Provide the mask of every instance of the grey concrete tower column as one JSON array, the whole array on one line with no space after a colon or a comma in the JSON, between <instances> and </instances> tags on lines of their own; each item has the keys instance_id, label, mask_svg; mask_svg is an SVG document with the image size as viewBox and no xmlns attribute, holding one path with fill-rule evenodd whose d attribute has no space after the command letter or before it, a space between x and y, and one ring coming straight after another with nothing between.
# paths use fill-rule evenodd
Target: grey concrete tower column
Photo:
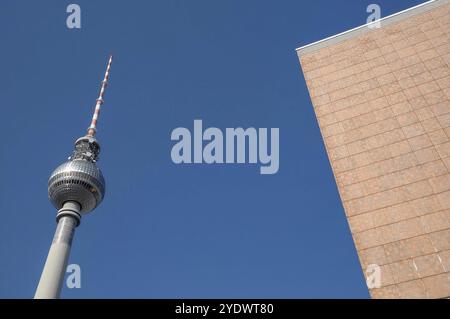
<instances>
[{"instance_id":1,"label":"grey concrete tower column","mask_svg":"<svg viewBox=\"0 0 450 319\"><path fill-rule=\"evenodd\" d=\"M68 200L58 212L57 217L57 227L39 283L34 298L37 299L55 299L59 298L65 274L72 241L75 229L79 224L81 216L80 214L81 206L76 202Z\"/></svg>"}]
</instances>

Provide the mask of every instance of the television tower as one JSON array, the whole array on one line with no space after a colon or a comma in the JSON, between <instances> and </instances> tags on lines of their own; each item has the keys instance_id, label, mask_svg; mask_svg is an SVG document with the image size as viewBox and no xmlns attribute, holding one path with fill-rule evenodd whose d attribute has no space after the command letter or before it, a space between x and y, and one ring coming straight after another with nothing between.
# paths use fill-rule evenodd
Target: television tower
<instances>
[{"instance_id":1,"label":"television tower","mask_svg":"<svg viewBox=\"0 0 450 319\"><path fill-rule=\"evenodd\" d=\"M39 283L34 298L38 299L52 299L59 298L66 269L72 241L75 229L80 223L82 216L95 209L103 200L105 192L105 182L101 171L96 165L101 147L95 137L98 118L108 80L112 60L112 56L110 56L95 108L91 123L86 135L76 140L73 153L66 162L56 168L51 175L48 182L48 191L49 199L58 211L56 217L57 227Z\"/></svg>"}]
</instances>

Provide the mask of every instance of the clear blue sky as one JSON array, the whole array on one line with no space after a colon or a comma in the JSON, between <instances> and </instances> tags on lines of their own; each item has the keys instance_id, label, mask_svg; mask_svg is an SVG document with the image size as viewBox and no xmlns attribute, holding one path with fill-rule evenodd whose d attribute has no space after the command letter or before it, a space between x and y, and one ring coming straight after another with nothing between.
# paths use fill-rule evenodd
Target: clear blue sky
<instances>
[{"instance_id":1,"label":"clear blue sky","mask_svg":"<svg viewBox=\"0 0 450 319\"><path fill-rule=\"evenodd\" d=\"M131 297L239 298L368 297L368 293L294 48L366 23L366 6L374 1L260 1L14 1L0 1L0 132L3 142L0 151L0 297L32 298L54 233L56 212L47 199L47 179L52 170L71 154L74 140L84 134L89 122L109 52L115 56L105 103L100 120L98 137L102 145L100 165L107 181L107 195L96 211L84 218L76 233L70 263L80 264L82 271L82 289L63 289L62 297L110 298ZM274 175L260 175L258 165L174 165L171 160L171 130L180 126L191 128L195 119L202 119L205 127L280 127L280 171ZM66 26L66 5L78 2L82 11L82 30L69 30ZM424 1L378 1L384 17Z\"/></svg>"}]
</instances>

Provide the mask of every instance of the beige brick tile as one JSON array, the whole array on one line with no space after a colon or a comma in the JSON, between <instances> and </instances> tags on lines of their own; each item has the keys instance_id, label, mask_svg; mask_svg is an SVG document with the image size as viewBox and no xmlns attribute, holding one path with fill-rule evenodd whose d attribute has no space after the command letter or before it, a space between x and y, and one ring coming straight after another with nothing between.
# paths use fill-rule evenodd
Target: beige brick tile
<instances>
[{"instance_id":1,"label":"beige brick tile","mask_svg":"<svg viewBox=\"0 0 450 319\"><path fill-rule=\"evenodd\" d=\"M347 119L341 122L340 122L345 133L346 132L347 132L355 129L359 127L355 124L355 118L358 118L356 117L348 119ZM437 123L437 120L436 121Z\"/></svg>"},{"instance_id":2,"label":"beige brick tile","mask_svg":"<svg viewBox=\"0 0 450 319\"><path fill-rule=\"evenodd\" d=\"M411 167L406 169L383 176L378 179L378 189L375 191L383 191L395 188L403 185L407 185L425 179L426 177L420 167Z\"/></svg>"},{"instance_id":3,"label":"beige brick tile","mask_svg":"<svg viewBox=\"0 0 450 319\"><path fill-rule=\"evenodd\" d=\"M382 162L381 161L380 166L384 164L385 172L388 173L395 171L409 168L413 166L416 166L418 162L414 154L412 153L407 153L402 155L394 157L388 161Z\"/></svg>"},{"instance_id":4,"label":"beige brick tile","mask_svg":"<svg viewBox=\"0 0 450 319\"><path fill-rule=\"evenodd\" d=\"M447 143L440 144L435 146L436 149L438 153L441 158L445 158L449 156L450 156L450 142L445 142Z\"/></svg>"},{"instance_id":5,"label":"beige brick tile","mask_svg":"<svg viewBox=\"0 0 450 319\"><path fill-rule=\"evenodd\" d=\"M359 251L359 255L361 260L363 270L364 269L369 265L372 264L383 265L387 263L386 255L383 246L377 246L372 248L364 249Z\"/></svg>"},{"instance_id":6,"label":"beige brick tile","mask_svg":"<svg viewBox=\"0 0 450 319\"><path fill-rule=\"evenodd\" d=\"M441 57L447 65L448 66L450 66L450 54L448 54L441 56Z\"/></svg>"},{"instance_id":7,"label":"beige brick tile","mask_svg":"<svg viewBox=\"0 0 450 319\"><path fill-rule=\"evenodd\" d=\"M421 122L422 126L426 132L432 132L442 128L436 118L430 118L425 120L424 120Z\"/></svg>"},{"instance_id":8,"label":"beige brick tile","mask_svg":"<svg viewBox=\"0 0 450 319\"><path fill-rule=\"evenodd\" d=\"M355 116L356 115L353 110L353 107L351 107L335 112L334 115L337 121L340 122L346 120Z\"/></svg>"},{"instance_id":9,"label":"beige brick tile","mask_svg":"<svg viewBox=\"0 0 450 319\"><path fill-rule=\"evenodd\" d=\"M413 80L416 86L419 86L429 82L435 81L431 73L425 70L425 71L421 73L417 74L413 77ZM423 68L425 69L425 67Z\"/></svg>"},{"instance_id":10,"label":"beige brick tile","mask_svg":"<svg viewBox=\"0 0 450 319\"><path fill-rule=\"evenodd\" d=\"M385 258L386 263L391 263L396 262L410 258L410 256L406 250L405 245L405 240L385 244L384 246Z\"/></svg>"},{"instance_id":11,"label":"beige brick tile","mask_svg":"<svg viewBox=\"0 0 450 319\"><path fill-rule=\"evenodd\" d=\"M368 113L365 113L355 117L348 120L343 121L343 125L345 125L345 127L346 131L353 130L372 123L375 122L375 118L373 117L372 112Z\"/></svg>"},{"instance_id":12,"label":"beige brick tile","mask_svg":"<svg viewBox=\"0 0 450 319\"><path fill-rule=\"evenodd\" d=\"M365 153L362 153L351 156L351 160L353 161L354 165L355 168L367 165L371 163L372 162L367 153L368 152L363 152Z\"/></svg>"},{"instance_id":13,"label":"beige brick tile","mask_svg":"<svg viewBox=\"0 0 450 319\"><path fill-rule=\"evenodd\" d=\"M425 32L432 29L439 27L439 23L438 25L434 20L429 20L421 24L419 27L420 27L421 31Z\"/></svg>"},{"instance_id":14,"label":"beige brick tile","mask_svg":"<svg viewBox=\"0 0 450 319\"><path fill-rule=\"evenodd\" d=\"M315 111L316 117L321 117L326 115L332 112L332 104L329 103L329 104L317 106L315 107Z\"/></svg>"},{"instance_id":15,"label":"beige brick tile","mask_svg":"<svg viewBox=\"0 0 450 319\"><path fill-rule=\"evenodd\" d=\"M450 172L450 157L445 157L447 158L443 158L442 160L444 163L444 164L449 172Z\"/></svg>"},{"instance_id":16,"label":"beige brick tile","mask_svg":"<svg viewBox=\"0 0 450 319\"><path fill-rule=\"evenodd\" d=\"M405 101L392 105L391 108L392 110L395 115L399 115L405 113L407 113L413 110L411 106L411 104L406 101Z\"/></svg>"},{"instance_id":17,"label":"beige brick tile","mask_svg":"<svg viewBox=\"0 0 450 319\"><path fill-rule=\"evenodd\" d=\"M443 209L447 209L450 208L450 191L448 191L436 195L438 200L440 204Z\"/></svg>"},{"instance_id":18,"label":"beige brick tile","mask_svg":"<svg viewBox=\"0 0 450 319\"><path fill-rule=\"evenodd\" d=\"M336 117L334 113L329 113L331 114L327 114L321 117L317 117L320 127L324 127L325 126L330 125L337 122L337 121Z\"/></svg>"},{"instance_id":19,"label":"beige brick tile","mask_svg":"<svg viewBox=\"0 0 450 319\"><path fill-rule=\"evenodd\" d=\"M360 184L366 195L373 194L379 192L385 191L391 188L396 187L392 184L386 184L386 181L390 178L386 176L382 176L382 177L367 180L360 183ZM401 182L398 182L399 185L401 185Z\"/></svg>"},{"instance_id":20,"label":"beige brick tile","mask_svg":"<svg viewBox=\"0 0 450 319\"><path fill-rule=\"evenodd\" d=\"M361 134L362 132L364 138L394 130L395 129L399 127L399 125L398 121L393 118L389 118L391 119L384 119L386 120L376 122L367 126L363 128L361 128Z\"/></svg>"},{"instance_id":21,"label":"beige brick tile","mask_svg":"<svg viewBox=\"0 0 450 319\"><path fill-rule=\"evenodd\" d=\"M421 61L426 61L431 59L439 57L439 55L437 51L433 48L427 50L426 51L418 52L419 57L423 60Z\"/></svg>"},{"instance_id":22,"label":"beige brick tile","mask_svg":"<svg viewBox=\"0 0 450 319\"><path fill-rule=\"evenodd\" d=\"M444 130L448 138L449 137L450 139L450 128L445 128Z\"/></svg>"},{"instance_id":23,"label":"beige brick tile","mask_svg":"<svg viewBox=\"0 0 450 319\"><path fill-rule=\"evenodd\" d=\"M358 249L365 249L377 246L379 245L379 238L377 238L377 234L376 230L371 229L363 232L357 233L356 232L353 236L355 241L355 245L356 245Z\"/></svg>"},{"instance_id":24,"label":"beige brick tile","mask_svg":"<svg viewBox=\"0 0 450 319\"><path fill-rule=\"evenodd\" d=\"M417 59L415 60L419 63L415 63L409 66L408 67L407 69L410 75L410 76L415 77L426 72L427 72L427 70L425 64L419 61L417 56L414 56L410 58L413 59Z\"/></svg>"},{"instance_id":25,"label":"beige brick tile","mask_svg":"<svg viewBox=\"0 0 450 319\"><path fill-rule=\"evenodd\" d=\"M365 145L366 143L368 149L373 149L378 148L391 143L384 137L386 136L392 140L394 136L398 135L397 132L392 131L394 132L389 132L386 134L382 134L370 137L366 139L365 140ZM399 136L397 136L398 140L400 140Z\"/></svg>"},{"instance_id":26,"label":"beige brick tile","mask_svg":"<svg viewBox=\"0 0 450 319\"><path fill-rule=\"evenodd\" d=\"M381 88L384 94L388 96L394 94L403 90L403 88L398 82L395 82L381 86ZM428 79L421 79L424 81L420 84L427 82L434 79L432 78L431 74L430 74ZM418 84L416 83L415 83L416 85Z\"/></svg>"},{"instance_id":27,"label":"beige brick tile","mask_svg":"<svg viewBox=\"0 0 450 319\"><path fill-rule=\"evenodd\" d=\"M403 92L398 92L387 96L386 97L388 101L391 106L396 105L400 103L404 102L407 100L406 97ZM421 85L425 87L423 87L421 92L429 90L428 91L432 89L428 83ZM436 87L438 87L437 85L436 83Z\"/></svg>"},{"instance_id":28,"label":"beige brick tile","mask_svg":"<svg viewBox=\"0 0 450 319\"><path fill-rule=\"evenodd\" d=\"M381 88L373 88L375 89L369 90L367 91L362 93L366 101L373 101L384 97L383 90L382 92Z\"/></svg>"},{"instance_id":29,"label":"beige brick tile","mask_svg":"<svg viewBox=\"0 0 450 319\"><path fill-rule=\"evenodd\" d=\"M423 278L422 280L425 286L428 298L447 298L449 294L450 288L450 273L444 273L446 274L441 274L429 277Z\"/></svg>"},{"instance_id":30,"label":"beige brick tile","mask_svg":"<svg viewBox=\"0 0 450 319\"><path fill-rule=\"evenodd\" d=\"M406 141L402 141L398 142L388 146L388 148L393 157L394 157L411 152L412 150L408 142Z\"/></svg>"},{"instance_id":31,"label":"beige brick tile","mask_svg":"<svg viewBox=\"0 0 450 319\"><path fill-rule=\"evenodd\" d=\"M380 50L383 55L385 55L389 53L395 52L395 49L392 44L388 41L383 45L379 45ZM382 39L376 38L376 42L377 42Z\"/></svg>"},{"instance_id":32,"label":"beige brick tile","mask_svg":"<svg viewBox=\"0 0 450 319\"><path fill-rule=\"evenodd\" d=\"M391 72L391 69L390 69L387 64L372 68L372 73L373 73L375 77L379 77L383 75Z\"/></svg>"},{"instance_id":33,"label":"beige brick tile","mask_svg":"<svg viewBox=\"0 0 450 319\"><path fill-rule=\"evenodd\" d=\"M429 181L435 193L438 193L450 190L450 174L446 174L436 177L430 178Z\"/></svg>"},{"instance_id":34,"label":"beige brick tile","mask_svg":"<svg viewBox=\"0 0 450 319\"><path fill-rule=\"evenodd\" d=\"M412 204L412 202L402 202L402 203L392 206L380 210L381 215L386 224L392 223L396 223L400 221L410 219L414 217L418 216L415 208ZM376 223L375 214L374 216L374 223Z\"/></svg>"},{"instance_id":35,"label":"beige brick tile","mask_svg":"<svg viewBox=\"0 0 450 319\"><path fill-rule=\"evenodd\" d=\"M368 61L370 68L375 68L380 66L386 64L386 60L385 60L384 56L379 56L379 57L372 59L368 60Z\"/></svg>"},{"instance_id":36,"label":"beige brick tile","mask_svg":"<svg viewBox=\"0 0 450 319\"><path fill-rule=\"evenodd\" d=\"M356 183L360 181L361 180L358 174L358 171L356 170L352 170L354 171L349 171L336 174L336 178L339 184L343 185L347 185ZM445 167L444 165L444 169L446 169Z\"/></svg>"},{"instance_id":37,"label":"beige brick tile","mask_svg":"<svg viewBox=\"0 0 450 319\"><path fill-rule=\"evenodd\" d=\"M323 85L323 86L316 87L312 87L309 89L311 97L316 97L324 95L330 92L328 91L327 87L328 87L327 85Z\"/></svg>"},{"instance_id":38,"label":"beige brick tile","mask_svg":"<svg viewBox=\"0 0 450 319\"><path fill-rule=\"evenodd\" d=\"M417 86L418 89L423 95L440 90L440 88L437 82L433 81L431 81Z\"/></svg>"},{"instance_id":39,"label":"beige brick tile","mask_svg":"<svg viewBox=\"0 0 450 319\"><path fill-rule=\"evenodd\" d=\"M425 277L439 274L445 272L445 270L441 262L440 256L439 258L437 254L429 254L431 255L419 256L413 259L414 262L417 268L417 271L420 277Z\"/></svg>"},{"instance_id":40,"label":"beige brick tile","mask_svg":"<svg viewBox=\"0 0 450 319\"><path fill-rule=\"evenodd\" d=\"M429 71L431 71L437 68L442 68L446 66L444 61L441 57L437 57L435 58L430 60L424 61L424 63L426 67Z\"/></svg>"},{"instance_id":41,"label":"beige brick tile","mask_svg":"<svg viewBox=\"0 0 450 319\"><path fill-rule=\"evenodd\" d=\"M422 32L417 32L419 33L415 33L410 36L409 36L408 40L409 44L413 45L416 44L420 43L427 40L427 39L426 35ZM417 61L413 61L412 63L417 63Z\"/></svg>"},{"instance_id":42,"label":"beige brick tile","mask_svg":"<svg viewBox=\"0 0 450 319\"><path fill-rule=\"evenodd\" d=\"M425 163L434 161L440 159L439 155L435 148L434 147L430 147L430 148L423 149L416 151L414 151L414 153L417 159L419 164L423 164Z\"/></svg>"},{"instance_id":43,"label":"beige brick tile","mask_svg":"<svg viewBox=\"0 0 450 319\"><path fill-rule=\"evenodd\" d=\"M398 220L396 219L407 219L404 217L399 215L393 214L392 213L393 207L397 207L400 205L396 205L392 206L376 210L371 212L373 221L374 227L378 227L388 225Z\"/></svg>"},{"instance_id":44,"label":"beige brick tile","mask_svg":"<svg viewBox=\"0 0 450 319\"><path fill-rule=\"evenodd\" d=\"M418 69L418 65L419 66L423 65L420 58L416 55L413 55L402 59L402 65L405 67L409 70L411 75L413 76L416 74L417 74L424 70L422 69Z\"/></svg>"},{"instance_id":45,"label":"beige brick tile","mask_svg":"<svg viewBox=\"0 0 450 319\"><path fill-rule=\"evenodd\" d=\"M402 299L423 299L427 298L427 294L426 291L425 286L421 280L411 280L413 281L403 282L397 285L399 296Z\"/></svg>"},{"instance_id":46,"label":"beige brick tile","mask_svg":"<svg viewBox=\"0 0 450 319\"><path fill-rule=\"evenodd\" d=\"M442 175L448 173L448 171L446 167L443 162L444 161L438 160L436 161L430 162L423 164L421 168L424 173L426 177L434 177Z\"/></svg>"},{"instance_id":47,"label":"beige brick tile","mask_svg":"<svg viewBox=\"0 0 450 319\"><path fill-rule=\"evenodd\" d=\"M407 126L418 122L419 120L415 112L407 112L409 113L404 113L397 116L398 123L402 126Z\"/></svg>"},{"instance_id":48,"label":"beige brick tile","mask_svg":"<svg viewBox=\"0 0 450 319\"><path fill-rule=\"evenodd\" d=\"M382 287L389 286L395 284L395 281L393 276L392 271L389 265L381 265L380 268L381 281L381 285Z\"/></svg>"},{"instance_id":49,"label":"beige brick tile","mask_svg":"<svg viewBox=\"0 0 450 319\"><path fill-rule=\"evenodd\" d=\"M442 68L437 68L430 71L431 75L434 80L437 80L448 77L450 76L450 70L449 68L441 67Z\"/></svg>"},{"instance_id":50,"label":"beige brick tile","mask_svg":"<svg viewBox=\"0 0 450 319\"><path fill-rule=\"evenodd\" d=\"M408 141L413 151L414 151L426 148L433 146L433 145L430 139L427 134L425 134L425 130L424 130L421 125L419 128L418 126L418 130L423 132L424 134L422 135L416 136L408 139Z\"/></svg>"},{"instance_id":51,"label":"beige brick tile","mask_svg":"<svg viewBox=\"0 0 450 319\"><path fill-rule=\"evenodd\" d=\"M450 127L450 114L445 114L443 115L437 116L437 118L442 128L445 128Z\"/></svg>"},{"instance_id":52,"label":"beige brick tile","mask_svg":"<svg viewBox=\"0 0 450 319\"><path fill-rule=\"evenodd\" d=\"M325 142L328 148L333 148L339 146L341 146L345 144L344 136L342 134L340 135L334 135L323 138L325 139Z\"/></svg>"},{"instance_id":53,"label":"beige brick tile","mask_svg":"<svg viewBox=\"0 0 450 319\"><path fill-rule=\"evenodd\" d=\"M382 245L386 243L392 242L394 239L394 231L392 225L388 225L380 227L374 228L361 232L354 234L355 241L359 249L365 249L373 247Z\"/></svg>"},{"instance_id":54,"label":"beige brick tile","mask_svg":"<svg viewBox=\"0 0 450 319\"><path fill-rule=\"evenodd\" d=\"M420 121L422 121L422 122L432 118L435 118L435 116L431 108L427 107L422 107L424 108L414 110L414 112Z\"/></svg>"},{"instance_id":55,"label":"beige brick tile","mask_svg":"<svg viewBox=\"0 0 450 319\"><path fill-rule=\"evenodd\" d=\"M436 250L429 236L430 235L423 235L414 237L407 239L403 241L404 253L408 258L412 258L429 254L436 252Z\"/></svg>"},{"instance_id":56,"label":"beige brick tile","mask_svg":"<svg viewBox=\"0 0 450 319\"><path fill-rule=\"evenodd\" d=\"M339 173L345 171L355 168L355 164L352 158L345 158L334 161L332 164L335 173Z\"/></svg>"},{"instance_id":57,"label":"beige brick tile","mask_svg":"<svg viewBox=\"0 0 450 319\"><path fill-rule=\"evenodd\" d=\"M405 195L408 200L412 200L423 197L429 195L433 193L432 189L428 181L426 179L425 181L421 181L417 182L404 186L402 190L404 190Z\"/></svg>"},{"instance_id":58,"label":"beige brick tile","mask_svg":"<svg viewBox=\"0 0 450 319\"><path fill-rule=\"evenodd\" d=\"M398 299L400 296L396 285L393 285L389 286L375 289L371 289L370 291L371 297L377 299Z\"/></svg>"},{"instance_id":59,"label":"beige brick tile","mask_svg":"<svg viewBox=\"0 0 450 319\"><path fill-rule=\"evenodd\" d=\"M393 73L387 73L389 74L385 74L377 78L378 83L382 86L385 85L398 81Z\"/></svg>"},{"instance_id":60,"label":"beige brick tile","mask_svg":"<svg viewBox=\"0 0 450 319\"><path fill-rule=\"evenodd\" d=\"M348 131L344 133L343 132L344 139L347 144L361 139L362 138L361 135L362 135L360 129L353 129L355 130Z\"/></svg>"},{"instance_id":61,"label":"beige brick tile","mask_svg":"<svg viewBox=\"0 0 450 319\"><path fill-rule=\"evenodd\" d=\"M345 200L350 200L356 198L362 197L362 196L366 195L363 188L359 183L355 184L343 186L342 185L341 191L341 195L344 201Z\"/></svg>"},{"instance_id":62,"label":"beige brick tile","mask_svg":"<svg viewBox=\"0 0 450 319\"><path fill-rule=\"evenodd\" d=\"M359 87L360 87L359 91L362 92L363 92L379 87L380 83L376 80L378 79L369 79L358 83ZM356 78L352 77L349 77L349 79L353 80ZM351 84L352 80L349 84L350 85L354 85L352 82ZM355 83L356 81L356 80L354 81Z\"/></svg>"},{"instance_id":63,"label":"beige brick tile","mask_svg":"<svg viewBox=\"0 0 450 319\"><path fill-rule=\"evenodd\" d=\"M450 141L449 137L447 135L443 129L441 129L428 133L428 137L429 136L431 141L434 145L438 145Z\"/></svg>"},{"instance_id":64,"label":"beige brick tile","mask_svg":"<svg viewBox=\"0 0 450 319\"><path fill-rule=\"evenodd\" d=\"M431 106L440 103L445 103L447 99L446 98L445 93L440 90L438 91L437 91L424 95L423 98L427 105Z\"/></svg>"},{"instance_id":65,"label":"beige brick tile","mask_svg":"<svg viewBox=\"0 0 450 319\"><path fill-rule=\"evenodd\" d=\"M424 230L428 233L434 232L445 229L450 228L450 222L445 211L439 211L441 212L437 212L430 214L424 215L420 217L420 220Z\"/></svg>"},{"instance_id":66,"label":"beige brick tile","mask_svg":"<svg viewBox=\"0 0 450 319\"><path fill-rule=\"evenodd\" d=\"M360 153L364 151L367 151L368 147L365 142L364 140L360 140L347 144L347 147L348 155L354 155Z\"/></svg>"},{"instance_id":67,"label":"beige brick tile","mask_svg":"<svg viewBox=\"0 0 450 319\"><path fill-rule=\"evenodd\" d=\"M440 251L449 250L450 248L450 229L445 229L443 230L431 233L429 235L430 238L436 251Z\"/></svg>"},{"instance_id":68,"label":"beige brick tile","mask_svg":"<svg viewBox=\"0 0 450 319\"><path fill-rule=\"evenodd\" d=\"M394 115L390 107L385 107L385 108L378 110L373 111L371 114L372 118L376 119L374 120L377 121L381 121L389 118L393 118L394 116Z\"/></svg>"},{"instance_id":69,"label":"beige brick tile","mask_svg":"<svg viewBox=\"0 0 450 319\"><path fill-rule=\"evenodd\" d=\"M445 89L449 88L450 86L449 81L450 83L450 76L447 77L438 79L436 81L438 85L441 89L445 91ZM448 95L446 95L447 100L448 99Z\"/></svg>"},{"instance_id":70,"label":"beige brick tile","mask_svg":"<svg viewBox=\"0 0 450 319\"><path fill-rule=\"evenodd\" d=\"M390 264L391 272L392 270L393 277L396 283L400 283L413 280L419 278L417 271L413 262L411 259L406 259L408 260L404 260Z\"/></svg>"},{"instance_id":71,"label":"beige brick tile","mask_svg":"<svg viewBox=\"0 0 450 319\"><path fill-rule=\"evenodd\" d=\"M425 233L424 227L421 222L421 218L423 218L423 216L421 217L410 219L403 221L401 221L392 225L394 230L394 240L400 240L410 238L421 235Z\"/></svg>"},{"instance_id":72,"label":"beige brick tile","mask_svg":"<svg viewBox=\"0 0 450 319\"><path fill-rule=\"evenodd\" d=\"M445 37L445 35L444 31L440 28L435 28L431 29L426 31L428 32L425 33L427 37L428 38L430 39L438 37ZM438 50L439 53L439 48L437 48Z\"/></svg>"},{"instance_id":73,"label":"beige brick tile","mask_svg":"<svg viewBox=\"0 0 450 319\"><path fill-rule=\"evenodd\" d=\"M408 45L403 48L399 50L397 50L397 52L400 58L405 58L416 54L416 52L413 46ZM437 56L437 51L436 54ZM395 45L394 46L395 48Z\"/></svg>"},{"instance_id":74,"label":"beige brick tile","mask_svg":"<svg viewBox=\"0 0 450 319\"><path fill-rule=\"evenodd\" d=\"M331 149L328 150L328 154L331 160L335 160L344 158L350 155L348 154L347 150L347 147L344 145L342 146L341 146Z\"/></svg>"},{"instance_id":75,"label":"beige brick tile","mask_svg":"<svg viewBox=\"0 0 450 319\"><path fill-rule=\"evenodd\" d=\"M431 42L429 41L426 41L410 46L414 48L417 53L418 53L429 50L429 49L433 47Z\"/></svg>"},{"instance_id":76,"label":"beige brick tile","mask_svg":"<svg viewBox=\"0 0 450 319\"><path fill-rule=\"evenodd\" d=\"M442 210L443 208L436 195L430 195L432 196L427 196L416 199L411 201L410 204L416 215L416 216L420 216L436 212Z\"/></svg>"},{"instance_id":77,"label":"beige brick tile","mask_svg":"<svg viewBox=\"0 0 450 319\"><path fill-rule=\"evenodd\" d=\"M421 95L420 91L417 90L415 80L414 82L413 77L407 77L402 79L398 80L398 85L402 88L404 93L407 98L408 99L412 99L417 97Z\"/></svg>"},{"instance_id":78,"label":"beige brick tile","mask_svg":"<svg viewBox=\"0 0 450 319\"><path fill-rule=\"evenodd\" d=\"M406 78L412 78L410 74L406 68L402 69L400 69L393 72L392 73L398 81L399 81Z\"/></svg>"},{"instance_id":79,"label":"beige brick tile","mask_svg":"<svg viewBox=\"0 0 450 319\"><path fill-rule=\"evenodd\" d=\"M448 43L444 43L443 45L436 47L436 49L438 53L440 56L444 55L448 53L450 53L450 45L449 47ZM442 33L442 30L441 31Z\"/></svg>"},{"instance_id":80,"label":"beige brick tile","mask_svg":"<svg viewBox=\"0 0 450 319\"><path fill-rule=\"evenodd\" d=\"M445 250L447 251L442 251L437 254L439 257L439 259L446 273L450 271L450 250Z\"/></svg>"},{"instance_id":81,"label":"beige brick tile","mask_svg":"<svg viewBox=\"0 0 450 319\"><path fill-rule=\"evenodd\" d=\"M421 109L428 106L428 103L425 97L419 96L418 97L411 99L408 100L408 102L412 109L415 110Z\"/></svg>"}]
</instances>

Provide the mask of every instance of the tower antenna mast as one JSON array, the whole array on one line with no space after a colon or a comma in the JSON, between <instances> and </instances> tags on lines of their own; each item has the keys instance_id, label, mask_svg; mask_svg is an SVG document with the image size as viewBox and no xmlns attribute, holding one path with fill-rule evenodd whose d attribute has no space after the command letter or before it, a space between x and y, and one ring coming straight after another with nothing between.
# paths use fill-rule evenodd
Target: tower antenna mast
<instances>
[{"instance_id":1,"label":"tower antenna mast","mask_svg":"<svg viewBox=\"0 0 450 319\"><path fill-rule=\"evenodd\" d=\"M87 135L90 136L95 136L97 128L96 129L98 118L100 114L101 105L104 103L104 96L105 90L108 84L109 75L113 57L114 56L110 55L106 70L103 81L101 82L101 86L99 94L99 96L96 101L96 104L93 116L91 121L91 125L89 126Z\"/></svg>"}]
</instances>

